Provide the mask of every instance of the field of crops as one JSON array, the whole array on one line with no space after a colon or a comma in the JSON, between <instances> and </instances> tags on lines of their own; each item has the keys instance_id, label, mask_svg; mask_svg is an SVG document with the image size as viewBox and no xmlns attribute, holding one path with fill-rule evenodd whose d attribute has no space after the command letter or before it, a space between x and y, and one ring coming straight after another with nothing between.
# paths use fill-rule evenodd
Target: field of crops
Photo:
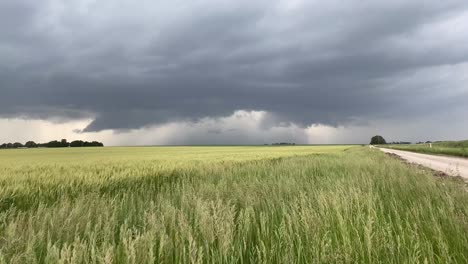
<instances>
[{"instance_id":1,"label":"field of crops","mask_svg":"<svg viewBox=\"0 0 468 264\"><path fill-rule=\"evenodd\" d=\"M421 153L432 154L439 155L437 154L446 155L464 157L468 157L468 141L448 141L442 142L432 143L432 147L428 144L424 144L394 145L386 145L383 147L389 148L409 151Z\"/></svg>"},{"instance_id":2,"label":"field of crops","mask_svg":"<svg viewBox=\"0 0 468 264\"><path fill-rule=\"evenodd\" d=\"M468 193L463 183L434 177L430 172L407 166L377 151L362 147L338 146L317 146L267 147L158 147L134 148L44 149L0 150L0 263L380 263L468 263Z\"/></svg>"}]
</instances>

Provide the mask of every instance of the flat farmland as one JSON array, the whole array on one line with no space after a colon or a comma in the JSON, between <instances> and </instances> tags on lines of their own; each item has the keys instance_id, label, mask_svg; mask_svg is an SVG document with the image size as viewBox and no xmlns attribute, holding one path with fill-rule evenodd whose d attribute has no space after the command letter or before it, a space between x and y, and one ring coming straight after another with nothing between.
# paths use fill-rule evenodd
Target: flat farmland
<instances>
[{"instance_id":1,"label":"flat farmland","mask_svg":"<svg viewBox=\"0 0 468 264\"><path fill-rule=\"evenodd\" d=\"M464 183L434 177L431 172L406 165L375 150L356 146L234 146L221 147L128 147L106 148L26 149L0 151L0 263L331 263L418 263L464 263L468 262L468 196Z\"/></svg>"},{"instance_id":2,"label":"flat farmland","mask_svg":"<svg viewBox=\"0 0 468 264\"><path fill-rule=\"evenodd\" d=\"M468 141L455 141L437 142L429 144L430 143L420 144L398 144L382 145L381 147L389 148L394 149L406 151L410 151L420 153L436 155L459 156L459 157L468 158Z\"/></svg>"}]
</instances>

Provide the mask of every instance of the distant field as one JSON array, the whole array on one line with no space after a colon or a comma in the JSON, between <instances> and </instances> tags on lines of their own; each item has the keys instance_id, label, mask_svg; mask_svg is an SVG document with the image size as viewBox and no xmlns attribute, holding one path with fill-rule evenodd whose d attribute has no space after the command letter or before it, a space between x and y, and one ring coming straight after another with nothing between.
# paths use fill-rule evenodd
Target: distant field
<instances>
[{"instance_id":1,"label":"distant field","mask_svg":"<svg viewBox=\"0 0 468 264\"><path fill-rule=\"evenodd\" d=\"M438 154L455 156L464 157L468 157L468 140L464 141L452 141L432 143L432 149L429 144L422 144L400 145L385 145L384 147L401 150L405 150L410 151L422 153L433 154Z\"/></svg>"},{"instance_id":2,"label":"distant field","mask_svg":"<svg viewBox=\"0 0 468 264\"><path fill-rule=\"evenodd\" d=\"M165 147L0 150L0 263L379 263L442 263L468 263L468 195L463 184L449 179L437 179L429 172L410 167L375 150L353 146L312 146L266 147Z\"/></svg>"}]
</instances>

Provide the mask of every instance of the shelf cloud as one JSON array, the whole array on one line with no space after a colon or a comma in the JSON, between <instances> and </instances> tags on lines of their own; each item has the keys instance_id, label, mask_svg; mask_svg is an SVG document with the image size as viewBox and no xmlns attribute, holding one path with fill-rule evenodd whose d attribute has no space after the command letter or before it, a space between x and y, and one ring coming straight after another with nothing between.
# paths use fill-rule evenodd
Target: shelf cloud
<instances>
[{"instance_id":1,"label":"shelf cloud","mask_svg":"<svg viewBox=\"0 0 468 264\"><path fill-rule=\"evenodd\" d=\"M184 1L116 0L112 1L74 0L64 1L2 0L0 7L0 118L40 120L58 122L89 119L80 133L97 132L111 130L117 133L177 123L187 125L232 118L238 112L263 112L258 128L269 130L293 126L296 131L318 125L333 127L367 126L371 129L376 120L405 124L422 120L427 128L441 125L449 129L452 124L447 119L431 122L431 117L449 115L468 115L468 2L463 0L431 1L316 1L284 0L278 1L216 0ZM208 138L241 134L242 128L210 125L204 134ZM302 132L297 132L300 138L307 142ZM196 139L204 144L210 140Z\"/></svg>"}]
</instances>

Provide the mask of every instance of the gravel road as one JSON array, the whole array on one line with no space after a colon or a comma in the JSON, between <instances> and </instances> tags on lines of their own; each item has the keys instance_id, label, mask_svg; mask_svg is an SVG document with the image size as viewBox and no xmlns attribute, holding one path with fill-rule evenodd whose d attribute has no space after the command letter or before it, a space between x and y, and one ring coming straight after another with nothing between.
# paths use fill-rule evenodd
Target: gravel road
<instances>
[{"instance_id":1,"label":"gravel road","mask_svg":"<svg viewBox=\"0 0 468 264\"><path fill-rule=\"evenodd\" d=\"M411 163L415 163L435 170L440 171L452 176L460 176L467 180L468 180L468 159L455 157L443 156L431 155L391 149L380 148L383 152L395 154L399 156L403 159Z\"/></svg>"}]
</instances>

